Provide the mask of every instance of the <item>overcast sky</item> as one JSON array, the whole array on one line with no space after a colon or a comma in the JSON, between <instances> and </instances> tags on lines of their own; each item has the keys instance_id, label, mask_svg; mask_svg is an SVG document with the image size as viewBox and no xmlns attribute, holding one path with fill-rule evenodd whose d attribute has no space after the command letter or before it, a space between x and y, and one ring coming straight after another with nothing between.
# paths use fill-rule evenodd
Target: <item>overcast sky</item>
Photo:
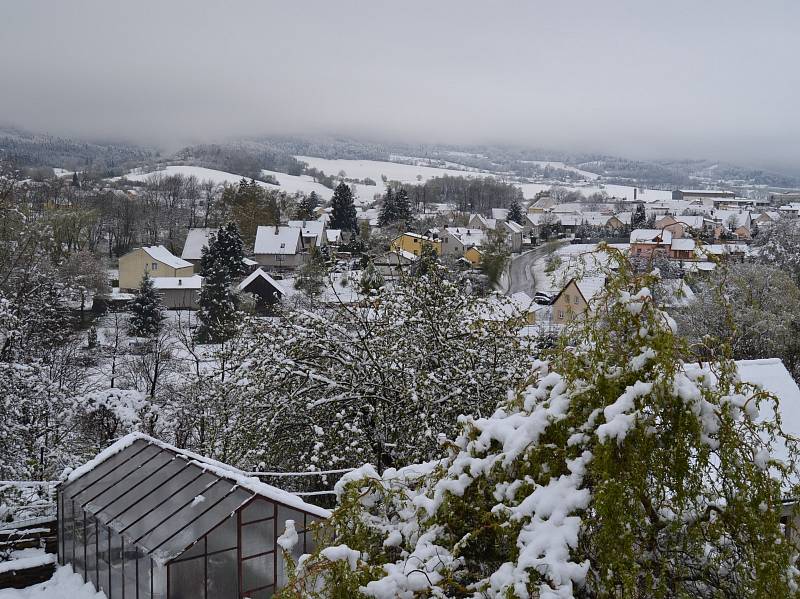
<instances>
[{"instance_id":1,"label":"overcast sky","mask_svg":"<svg viewBox=\"0 0 800 599\"><path fill-rule=\"evenodd\" d=\"M184 142L217 140L238 135L335 133L380 140L468 143L507 142L545 148L609 152L634 157L704 157L799 166L800 156L800 2L734 0L526 1L337 1L105 0L81 1L0 0L0 122L43 132L93 138L123 138L171 147Z\"/></svg>"}]
</instances>

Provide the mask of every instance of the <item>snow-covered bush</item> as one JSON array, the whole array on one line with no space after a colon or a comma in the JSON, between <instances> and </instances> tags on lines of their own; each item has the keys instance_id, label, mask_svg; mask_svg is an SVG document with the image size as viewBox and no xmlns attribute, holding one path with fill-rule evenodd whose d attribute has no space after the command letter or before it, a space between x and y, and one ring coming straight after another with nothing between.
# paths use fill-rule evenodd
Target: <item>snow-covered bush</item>
<instances>
[{"instance_id":1,"label":"snow-covered bush","mask_svg":"<svg viewBox=\"0 0 800 599\"><path fill-rule=\"evenodd\" d=\"M722 360L711 365L685 364L688 347L676 334L674 321L657 307L648 288L656 282L652 275L634 276L621 258L619 274L610 273L606 289L595 305L596 316L571 324L558 348L535 366L535 375L525 388L501 403L491 416L461 416L459 432L443 460L380 473L369 465L345 476L337 486L339 505L329 523L331 536L359 556L352 568L325 558L323 547L304 559L284 597L358 596L379 598L446 597L635 598L658 597L796 597L795 552L780 525L782 494L796 478L797 443L782 433L779 420L759 418L761 404L775 404L776 398L739 380L734 362ZM776 439L787 446L788 463L769 459Z\"/></svg>"}]
</instances>

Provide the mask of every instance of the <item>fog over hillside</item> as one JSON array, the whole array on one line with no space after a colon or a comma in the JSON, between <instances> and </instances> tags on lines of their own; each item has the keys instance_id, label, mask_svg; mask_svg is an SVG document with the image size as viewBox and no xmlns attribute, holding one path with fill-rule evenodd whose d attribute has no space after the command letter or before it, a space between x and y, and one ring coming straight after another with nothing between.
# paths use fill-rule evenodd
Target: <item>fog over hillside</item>
<instances>
[{"instance_id":1,"label":"fog over hillside","mask_svg":"<svg viewBox=\"0 0 800 599\"><path fill-rule=\"evenodd\" d=\"M800 47L794 27L800 17L800 5L790 2L674 2L657 4L633 2L513 3L497 10L480 2L327 3L323 2L281 3L241 2L234 6L206 1L114 3L91 0L77 5L58 2L5 3L0 28L0 52L15 59L0 62L0 123L82 139L127 140L174 150L187 144L258 135L343 135L386 142L480 144L510 144L649 159L704 158L794 169L800 145L800 124L794 102L800 86L793 63Z\"/></svg>"}]
</instances>

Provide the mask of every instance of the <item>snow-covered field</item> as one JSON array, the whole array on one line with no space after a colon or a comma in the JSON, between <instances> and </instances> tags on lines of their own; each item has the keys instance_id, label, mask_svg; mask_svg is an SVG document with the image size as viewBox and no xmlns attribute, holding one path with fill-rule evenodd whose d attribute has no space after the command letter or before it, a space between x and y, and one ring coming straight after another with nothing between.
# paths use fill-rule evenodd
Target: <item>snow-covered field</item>
<instances>
[{"instance_id":1,"label":"snow-covered field","mask_svg":"<svg viewBox=\"0 0 800 599\"><path fill-rule=\"evenodd\" d=\"M598 174L583 170L577 168L566 164L562 162L552 161L521 161L528 164L535 164L544 167L550 166L551 167L569 171L574 173L587 179L593 180L601 177Z\"/></svg>"}]
</instances>

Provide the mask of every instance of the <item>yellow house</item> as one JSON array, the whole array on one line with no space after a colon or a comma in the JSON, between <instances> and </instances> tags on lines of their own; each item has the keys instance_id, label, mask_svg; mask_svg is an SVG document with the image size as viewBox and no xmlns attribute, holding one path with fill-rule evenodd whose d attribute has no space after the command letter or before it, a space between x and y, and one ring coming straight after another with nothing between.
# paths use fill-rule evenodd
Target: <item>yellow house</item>
<instances>
[{"instance_id":1,"label":"yellow house","mask_svg":"<svg viewBox=\"0 0 800 599\"><path fill-rule=\"evenodd\" d=\"M552 315L551 319L553 324L565 324L580 316L591 308L590 302L603 288L605 280L601 277L579 279L571 279L565 286L552 303Z\"/></svg>"},{"instance_id":2,"label":"yellow house","mask_svg":"<svg viewBox=\"0 0 800 599\"><path fill-rule=\"evenodd\" d=\"M390 250L396 252L403 251L408 252L416 256L421 256L423 247L428 246L433 247L436 251L438 255L442 256L441 240L414 233L406 232L394 239L391 244Z\"/></svg>"},{"instance_id":3,"label":"yellow house","mask_svg":"<svg viewBox=\"0 0 800 599\"><path fill-rule=\"evenodd\" d=\"M193 273L193 265L189 262L175 256L163 246L147 246L135 249L119 258L119 284L120 290L132 290L138 288L145 271L153 278L172 277L191 277Z\"/></svg>"},{"instance_id":4,"label":"yellow house","mask_svg":"<svg viewBox=\"0 0 800 599\"><path fill-rule=\"evenodd\" d=\"M473 268L476 268L480 266L482 259L482 252L480 248L475 246L472 246L467 249L464 254L464 258L469 261Z\"/></svg>"}]
</instances>

